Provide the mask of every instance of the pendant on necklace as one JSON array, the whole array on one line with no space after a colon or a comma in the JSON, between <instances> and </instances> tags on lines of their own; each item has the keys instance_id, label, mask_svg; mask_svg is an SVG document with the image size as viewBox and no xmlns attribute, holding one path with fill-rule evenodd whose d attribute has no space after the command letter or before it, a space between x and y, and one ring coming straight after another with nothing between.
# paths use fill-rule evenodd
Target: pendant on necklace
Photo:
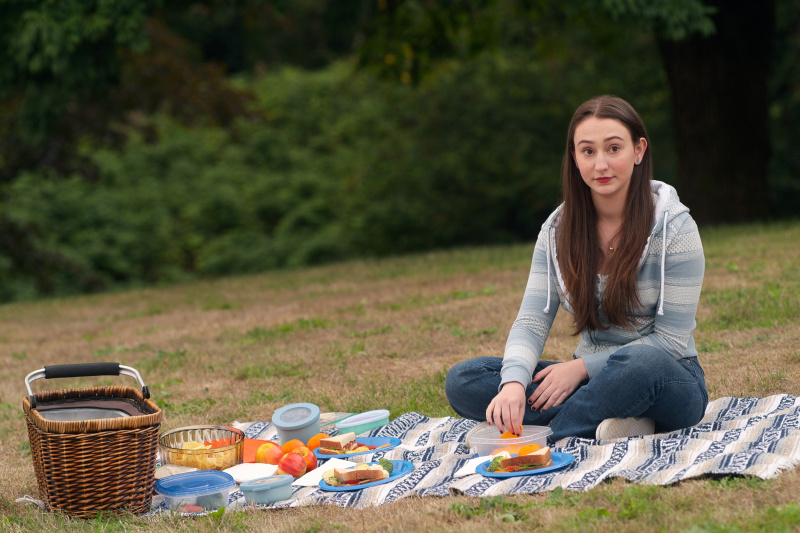
<instances>
[{"instance_id":1,"label":"pendant on necklace","mask_svg":"<svg viewBox=\"0 0 800 533\"><path fill-rule=\"evenodd\" d=\"M613 252L614 250L614 248L613 247L609 247L609 251Z\"/></svg>"}]
</instances>

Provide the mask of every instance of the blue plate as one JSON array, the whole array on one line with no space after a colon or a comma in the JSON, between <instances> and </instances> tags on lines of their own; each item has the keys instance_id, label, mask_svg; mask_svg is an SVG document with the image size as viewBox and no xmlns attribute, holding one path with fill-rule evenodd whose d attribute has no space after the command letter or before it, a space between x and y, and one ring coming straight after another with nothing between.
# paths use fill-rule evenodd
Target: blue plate
<instances>
[{"instance_id":1,"label":"blue plate","mask_svg":"<svg viewBox=\"0 0 800 533\"><path fill-rule=\"evenodd\" d=\"M379 449L371 450L362 452L337 455L319 454L319 448L315 449L314 453L318 459L345 458L367 454L386 451L391 449L402 443L400 439L387 437L364 437L360 438L356 438L355 442L367 445L376 446L381 446L388 443L390 445Z\"/></svg>"},{"instance_id":2,"label":"blue plate","mask_svg":"<svg viewBox=\"0 0 800 533\"><path fill-rule=\"evenodd\" d=\"M409 473L414 470L414 466L411 462L403 460L392 460L393 470L389 477L376 481L362 484L341 486L332 486L326 483L324 479L320 480L319 485L320 489L327 491L355 491L390 482ZM371 463L365 463L371 465L379 463L373 462Z\"/></svg>"},{"instance_id":3,"label":"blue plate","mask_svg":"<svg viewBox=\"0 0 800 533\"><path fill-rule=\"evenodd\" d=\"M487 461L479 465L476 469L476 473L480 474L487 477L501 478L505 478L532 475L539 475L561 469L570 464L575 460L574 456L568 453L552 452L551 455L553 465L537 469L512 472L489 472L487 469L491 461ZM516 456L516 454L511 456Z\"/></svg>"}]
</instances>

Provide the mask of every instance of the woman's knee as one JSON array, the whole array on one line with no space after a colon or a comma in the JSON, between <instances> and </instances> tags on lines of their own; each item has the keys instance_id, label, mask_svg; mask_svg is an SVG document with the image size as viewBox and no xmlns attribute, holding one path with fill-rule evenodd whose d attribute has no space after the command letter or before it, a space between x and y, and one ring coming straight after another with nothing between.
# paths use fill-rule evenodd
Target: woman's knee
<instances>
[{"instance_id":1,"label":"woman's knee","mask_svg":"<svg viewBox=\"0 0 800 533\"><path fill-rule=\"evenodd\" d=\"M611 355L608 360L607 367L611 367L615 372L629 374L633 377L647 375L659 375L664 371L672 368L678 362L669 355L658 349L644 345L636 345L623 348Z\"/></svg>"},{"instance_id":2,"label":"woman's knee","mask_svg":"<svg viewBox=\"0 0 800 533\"><path fill-rule=\"evenodd\" d=\"M495 357L482 357L459 362L448 371L445 382L445 390L448 401L455 411L462 416L474 418L484 412L486 407L496 393L500 382L500 369L502 365L502 359Z\"/></svg>"}]
</instances>

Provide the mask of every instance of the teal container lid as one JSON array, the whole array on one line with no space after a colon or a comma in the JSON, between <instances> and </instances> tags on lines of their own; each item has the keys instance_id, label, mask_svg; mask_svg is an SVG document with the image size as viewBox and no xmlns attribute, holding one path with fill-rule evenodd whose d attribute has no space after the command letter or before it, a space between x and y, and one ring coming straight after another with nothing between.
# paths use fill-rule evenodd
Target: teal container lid
<instances>
[{"instance_id":1,"label":"teal container lid","mask_svg":"<svg viewBox=\"0 0 800 533\"><path fill-rule=\"evenodd\" d=\"M337 423L336 426L339 430L344 431L348 430L357 426L362 426L379 427L388 422L388 418L391 413L387 410L374 410L351 416Z\"/></svg>"},{"instance_id":2,"label":"teal container lid","mask_svg":"<svg viewBox=\"0 0 800 533\"><path fill-rule=\"evenodd\" d=\"M319 420L320 414L320 408L314 404L308 403L297 403L282 407L275 411L272 418L272 423L278 428L285 431L297 430L305 427Z\"/></svg>"},{"instance_id":3,"label":"teal container lid","mask_svg":"<svg viewBox=\"0 0 800 533\"><path fill-rule=\"evenodd\" d=\"M229 473L213 470L200 470L171 476L156 481L155 488L158 493L171 498L193 496L217 492L237 486L234 479Z\"/></svg>"},{"instance_id":4,"label":"teal container lid","mask_svg":"<svg viewBox=\"0 0 800 533\"><path fill-rule=\"evenodd\" d=\"M260 492L286 486L291 484L294 478L290 475L274 475L245 482L240 485L240 489L243 491Z\"/></svg>"}]
</instances>

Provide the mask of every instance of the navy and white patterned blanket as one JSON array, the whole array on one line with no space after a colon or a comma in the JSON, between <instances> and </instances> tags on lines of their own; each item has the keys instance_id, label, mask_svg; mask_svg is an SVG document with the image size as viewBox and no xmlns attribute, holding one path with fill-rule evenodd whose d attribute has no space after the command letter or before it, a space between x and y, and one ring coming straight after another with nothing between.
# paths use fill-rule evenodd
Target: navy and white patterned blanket
<instances>
[{"instance_id":1,"label":"navy and white patterned blanket","mask_svg":"<svg viewBox=\"0 0 800 533\"><path fill-rule=\"evenodd\" d=\"M768 480L800 464L800 398L787 395L777 395L764 398L721 398L709 404L704 418L698 425L679 431L643 437L601 442L573 437L560 440L553 450L571 453L577 459L562 470L544 474L501 479L490 478L475 474L459 477L454 475L474 454L466 445L468 433L478 422L457 418L429 418L415 412L406 413L367 435L397 437L404 443L393 449L359 457L359 461L374 461L381 457L410 461L416 466L412 472L389 483L351 492L325 492L316 487L294 487L291 500L262 507L273 508L328 504L361 508L391 502L409 496L446 496L452 494L463 494L480 497L507 494L527 494L553 490L557 487L574 491L585 491L612 477L622 477L636 483L666 485L690 478L711 474L751 475ZM249 438L275 439L275 429L268 422L239 424ZM242 493L238 490L231 495L231 505L244 504Z\"/></svg>"}]
</instances>

